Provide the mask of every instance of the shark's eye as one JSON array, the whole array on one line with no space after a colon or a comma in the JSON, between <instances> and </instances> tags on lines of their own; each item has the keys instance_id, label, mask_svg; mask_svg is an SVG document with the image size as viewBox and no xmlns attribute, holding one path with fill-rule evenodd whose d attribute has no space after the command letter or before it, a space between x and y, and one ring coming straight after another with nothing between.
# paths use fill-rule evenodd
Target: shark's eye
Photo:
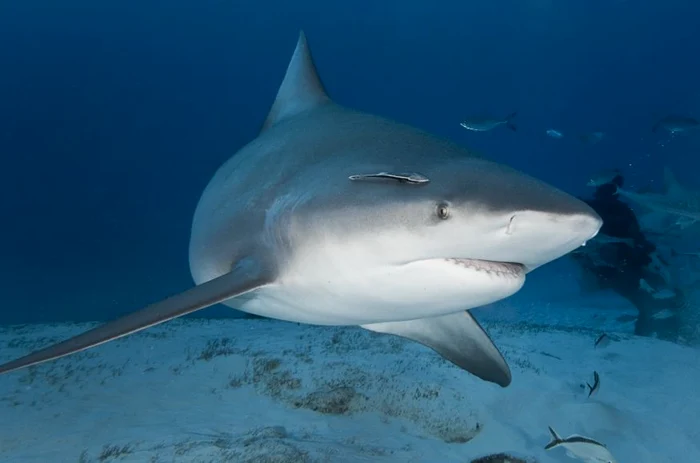
<instances>
[{"instance_id":1,"label":"shark's eye","mask_svg":"<svg viewBox=\"0 0 700 463\"><path fill-rule=\"evenodd\" d=\"M450 214L449 208L447 204L442 203L437 206L437 208L436 212L439 219L444 220L448 219Z\"/></svg>"}]
</instances>

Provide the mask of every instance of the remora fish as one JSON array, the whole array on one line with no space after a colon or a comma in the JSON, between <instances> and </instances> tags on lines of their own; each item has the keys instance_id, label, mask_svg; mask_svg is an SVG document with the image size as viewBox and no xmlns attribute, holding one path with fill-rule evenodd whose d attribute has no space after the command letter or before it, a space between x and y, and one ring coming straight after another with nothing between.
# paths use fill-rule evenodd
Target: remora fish
<instances>
[{"instance_id":1,"label":"remora fish","mask_svg":"<svg viewBox=\"0 0 700 463\"><path fill-rule=\"evenodd\" d=\"M587 463L617 463L613 456L606 447L606 446L592 439L578 435L572 435L563 439L554 431L552 427L548 427L549 431L552 437L552 441L545 446L545 450L549 450L556 447L561 447L565 449L566 453L569 457L574 458Z\"/></svg>"},{"instance_id":2,"label":"remora fish","mask_svg":"<svg viewBox=\"0 0 700 463\"><path fill-rule=\"evenodd\" d=\"M476 117L465 119L459 124L464 128L471 131L477 131L482 132L491 130L501 125L506 125L511 130L516 131L517 128L512 121L518 113L514 112L503 119L497 119L486 117Z\"/></svg>"},{"instance_id":3,"label":"remora fish","mask_svg":"<svg viewBox=\"0 0 700 463\"><path fill-rule=\"evenodd\" d=\"M400 336L424 344L461 368L504 387L512 381L509 367L494 344L467 310L511 296L522 287L527 273L573 250L597 234L603 221L585 202L504 165L488 161L455 144L402 124L343 107L330 100L321 83L302 32L276 98L259 136L232 156L216 173L201 196L193 218L189 255L191 273L197 286L67 340L0 366L1 374L81 351L219 303L256 315L301 323L324 325L360 325L367 330Z\"/></svg>"}]
</instances>

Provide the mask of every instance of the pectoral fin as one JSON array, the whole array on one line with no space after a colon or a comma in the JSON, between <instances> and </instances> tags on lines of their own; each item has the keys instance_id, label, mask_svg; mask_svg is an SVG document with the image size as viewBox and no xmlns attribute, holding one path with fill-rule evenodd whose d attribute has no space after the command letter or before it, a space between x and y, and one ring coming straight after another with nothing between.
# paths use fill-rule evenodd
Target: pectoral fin
<instances>
[{"instance_id":1,"label":"pectoral fin","mask_svg":"<svg viewBox=\"0 0 700 463\"><path fill-rule=\"evenodd\" d=\"M503 387L509 386L511 379L510 370L504 358L486 333L469 312L465 311L443 316L398 322L388 322L366 325L362 325L363 328L376 332L397 335L420 343L432 349L446 359L465 370L484 380L495 383Z\"/></svg>"},{"instance_id":2,"label":"pectoral fin","mask_svg":"<svg viewBox=\"0 0 700 463\"><path fill-rule=\"evenodd\" d=\"M93 347L184 315L188 314L250 291L269 283L270 279L257 269L240 266L229 273L192 288L184 292L148 306L141 310L100 326L74 337L7 363L0 366L0 374L9 372L69 355Z\"/></svg>"}]
</instances>

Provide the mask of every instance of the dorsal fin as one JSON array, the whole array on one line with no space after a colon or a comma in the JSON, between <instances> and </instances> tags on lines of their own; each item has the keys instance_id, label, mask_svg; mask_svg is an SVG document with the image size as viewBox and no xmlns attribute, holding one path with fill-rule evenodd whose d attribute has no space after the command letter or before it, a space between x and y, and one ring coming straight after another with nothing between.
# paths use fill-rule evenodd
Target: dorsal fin
<instances>
[{"instance_id":1,"label":"dorsal fin","mask_svg":"<svg viewBox=\"0 0 700 463\"><path fill-rule=\"evenodd\" d=\"M304 32L301 30L296 47L273 105L262 128L263 131L281 121L307 110L330 101L317 73Z\"/></svg>"},{"instance_id":2,"label":"dorsal fin","mask_svg":"<svg viewBox=\"0 0 700 463\"><path fill-rule=\"evenodd\" d=\"M677 197L683 195L683 188L677 180L675 176L670 168L666 166L664 169L664 183L665 191L668 196L672 196Z\"/></svg>"}]
</instances>

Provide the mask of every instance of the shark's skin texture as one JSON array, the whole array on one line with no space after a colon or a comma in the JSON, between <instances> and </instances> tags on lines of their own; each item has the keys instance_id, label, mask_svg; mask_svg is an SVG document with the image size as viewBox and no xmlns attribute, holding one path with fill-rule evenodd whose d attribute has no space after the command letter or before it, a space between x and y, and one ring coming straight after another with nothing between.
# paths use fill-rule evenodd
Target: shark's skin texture
<instances>
[{"instance_id":1,"label":"shark's skin texture","mask_svg":"<svg viewBox=\"0 0 700 463\"><path fill-rule=\"evenodd\" d=\"M326 325L359 325L372 331L401 336L424 344L458 366L482 378L505 387L511 382L510 369L496 347L467 310L514 295L522 286L527 273L579 247L596 235L603 222L584 202L509 167L480 158L460 146L408 126L339 106L328 97L316 72L305 36L302 32L276 99L259 135L218 170L203 193L194 215L188 259L196 287L68 340L0 366L0 374L80 351L217 303L262 316L303 323Z\"/></svg>"}]
</instances>

